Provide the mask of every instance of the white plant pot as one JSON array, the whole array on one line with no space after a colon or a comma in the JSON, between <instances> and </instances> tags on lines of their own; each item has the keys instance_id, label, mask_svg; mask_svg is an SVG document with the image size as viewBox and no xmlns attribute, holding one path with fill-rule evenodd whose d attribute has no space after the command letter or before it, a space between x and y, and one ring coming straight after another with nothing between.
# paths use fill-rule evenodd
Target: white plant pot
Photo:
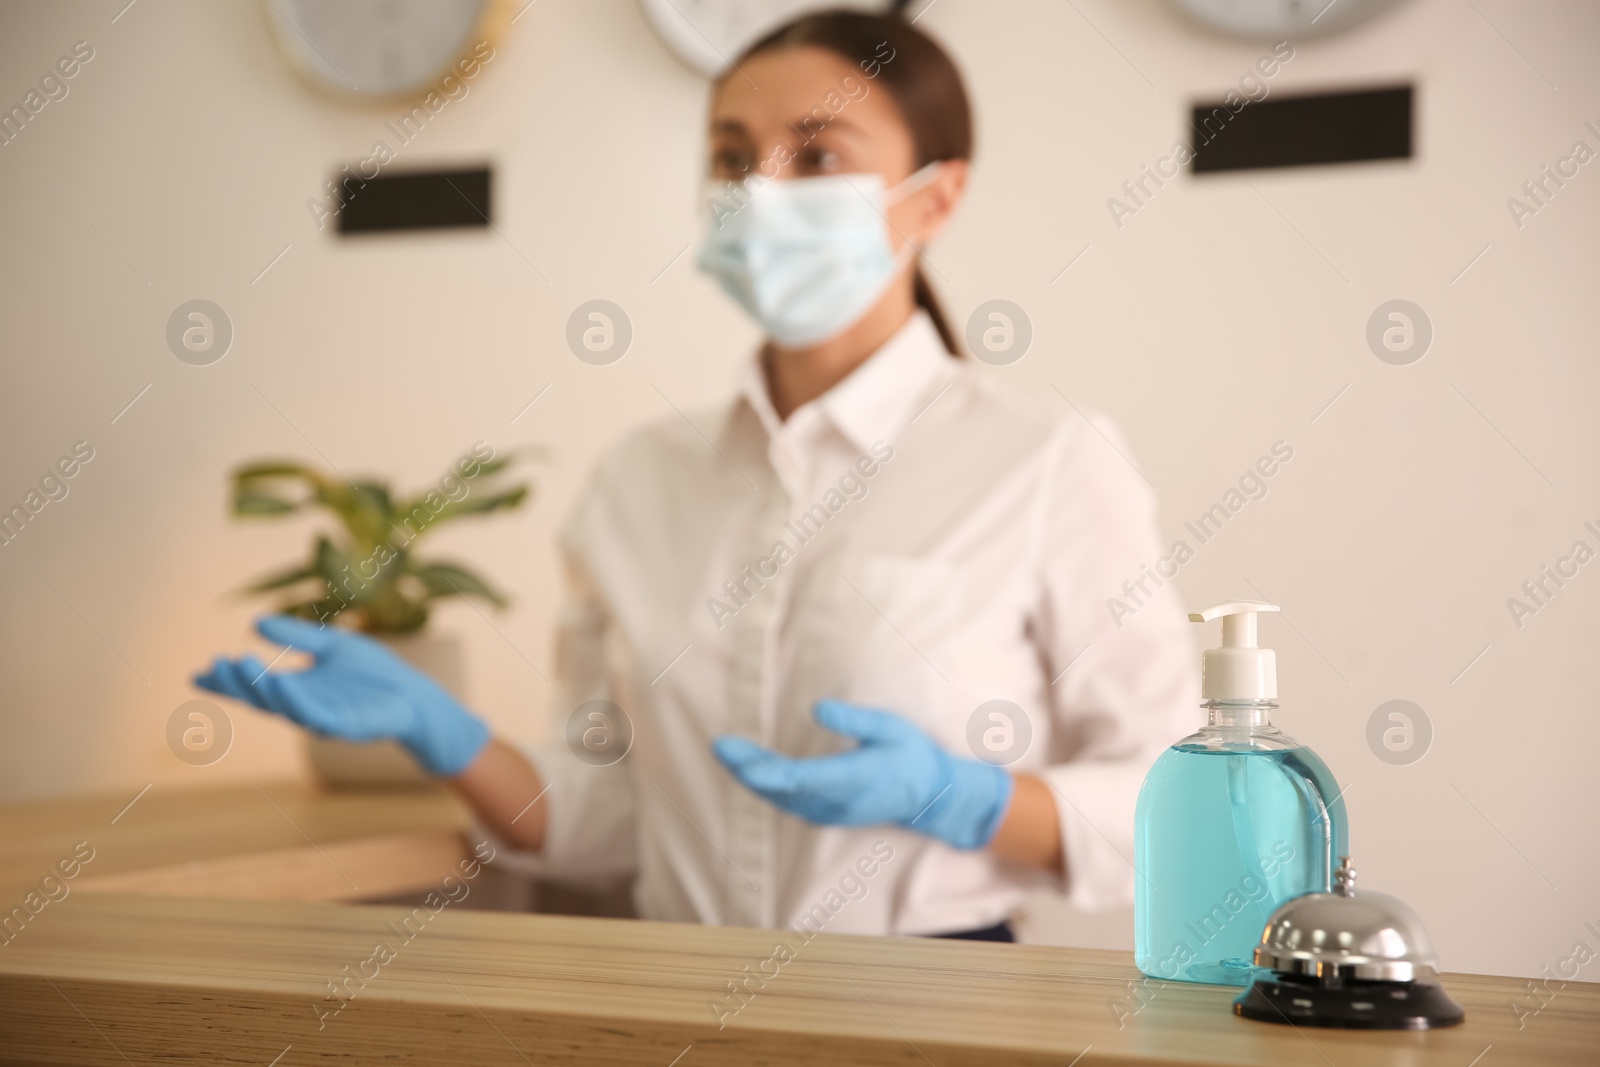
<instances>
[{"instance_id":1,"label":"white plant pot","mask_svg":"<svg viewBox=\"0 0 1600 1067\"><path fill-rule=\"evenodd\" d=\"M421 785L433 780L402 746L393 741L353 742L307 733L306 752L315 774L328 784L336 787L381 788ZM379 638L396 655L431 677L459 701L465 704L463 647L456 634L421 634L386 636Z\"/></svg>"}]
</instances>

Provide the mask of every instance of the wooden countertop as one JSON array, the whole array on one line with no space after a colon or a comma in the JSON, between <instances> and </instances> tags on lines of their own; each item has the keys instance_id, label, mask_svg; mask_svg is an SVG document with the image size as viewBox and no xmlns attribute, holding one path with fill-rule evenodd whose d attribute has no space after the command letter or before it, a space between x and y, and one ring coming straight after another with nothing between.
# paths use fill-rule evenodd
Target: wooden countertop
<instances>
[{"instance_id":1,"label":"wooden countertop","mask_svg":"<svg viewBox=\"0 0 1600 1067\"><path fill-rule=\"evenodd\" d=\"M1421 1033L1331 1031L1251 1022L1230 1014L1231 988L1142 982L1126 953L983 943L819 935L809 942L776 931L468 911L448 904L404 927L404 906L361 906L77 894L52 904L0 952L0 1064L318 1064L592 1064L685 1067L787 1063L936 1065L1257 1064L1312 1067L1382 1064L1449 1067L1596 1063L1600 1056L1600 984L1567 983L1520 1029L1508 1002L1533 1003L1522 980L1450 974L1446 987L1467 1009L1463 1026ZM734 1015L725 982L744 978L746 970L776 972ZM774 944L786 935L794 958L774 963Z\"/></svg>"},{"instance_id":2,"label":"wooden countertop","mask_svg":"<svg viewBox=\"0 0 1600 1067\"><path fill-rule=\"evenodd\" d=\"M200 789L167 787L0 807L0 906L9 907L83 843L93 860L82 864L71 884L72 891L104 891L275 900L372 900L426 888L468 851L461 836L471 823L466 807L443 787L382 791L337 791L306 781L275 781Z\"/></svg>"},{"instance_id":3,"label":"wooden countertop","mask_svg":"<svg viewBox=\"0 0 1600 1067\"><path fill-rule=\"evenodd\" d=\"M1451 974L1446 988L1468 1011L1464 1026L1420 1034L1342 1032L1257 1023L1230 1014L1236 990L1145 980L1126 953L917 939L819 936L808 942L786 932L474 911L462 906L489 881L466 878L468 812L447 791L339 792L293 781L189 791L168 788L0 808L0 1065L198 1064L593 1064L692 1067L714 1064L1209 1064L1444 1067L1600 1063L1600 984L1541 985L1537 998L1526 980ZM432 906L332 904L431 891ZM742 1003L727 988L753 974Z\"/></svg>"}]
</instances>

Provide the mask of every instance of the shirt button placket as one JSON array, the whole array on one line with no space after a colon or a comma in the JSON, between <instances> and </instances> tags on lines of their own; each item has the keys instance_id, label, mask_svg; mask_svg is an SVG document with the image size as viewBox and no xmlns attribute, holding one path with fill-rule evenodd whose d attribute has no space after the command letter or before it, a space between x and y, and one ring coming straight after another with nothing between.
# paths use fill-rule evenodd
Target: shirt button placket
<instances>
[{"instance_id":1,"label":"shirt button placket","mask_svg":"<svg viewBox=\"0 0 1600 1067\"><path fill-rule=\"evenodd\" d=\"M757 562L767 556L782 527L788 508L787 495L775 485L763 492L761 504L747 527L736 559L749 568L732 576L745 602L728 622L730 633L729 725L732 732L771 746L774 718L770 681L773 667L771 636L782 606L779 585L783 575L767 579L756 573ZM766 926L775 922L775 889L772 870L775 811L766 800L739 786L733 793L728 816L728 858L735 869L728 872L728 925Z\"/></svg>"}]
</instances>

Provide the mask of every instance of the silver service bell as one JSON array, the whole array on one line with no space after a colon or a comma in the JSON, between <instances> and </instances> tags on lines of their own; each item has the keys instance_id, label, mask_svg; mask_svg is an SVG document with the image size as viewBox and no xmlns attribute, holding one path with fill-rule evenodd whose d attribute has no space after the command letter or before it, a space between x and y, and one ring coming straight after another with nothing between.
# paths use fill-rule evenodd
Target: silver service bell
<instances>
[{"instance_id":1,"label":"silver service bell","mask_svg":"<svg viewBox=\"0 0 1600 1067\"><path fill-rule=\"evenodd\" d=\"M1282 903L1272 914L1254 951L1254 963L1275 973L1257 979L1234 1003L1235 1014L1257 1020L1341 1028L1417 1030L1460 1023L1465 1013L1439 986L1437 958L1424 926L1410 907L1388 894L1355 890L1356 875L1349 856L1344 856L1336 873L1334 890L1307 892Z\"/></svg>"}]
</instances>

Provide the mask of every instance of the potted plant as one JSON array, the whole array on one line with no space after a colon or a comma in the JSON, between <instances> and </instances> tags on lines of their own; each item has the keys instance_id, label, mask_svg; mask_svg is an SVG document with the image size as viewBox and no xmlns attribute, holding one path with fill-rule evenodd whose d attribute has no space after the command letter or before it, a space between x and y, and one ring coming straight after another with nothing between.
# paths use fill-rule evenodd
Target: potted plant
<instances>
[{"instance_id":1,"label":"potted plant","mask_svg":"<svg viewBox=\"0 0 1600 1067\"><path fill-rule=\"evenodd\" d=\"M387 643L395 653L431 676L459 699L464 699L462 650L455 638L423 632L434 601L446 597L473 597L503 609L508 600L478 575L458 563L417 557L415 542L445 522L521 506L531 493L528 484L503 485L499 477L515 460L515 453L497 458L492 447L480 441L429 488L409 496L397 497L384 482L348 479L293 461L259 461L239 467L232 475L232 514L242 519L275 518L319 509L337 521L333 531L319 534L307 560L271 574L246 588L252 594L277 593L279 611L364 632ZM306 743L313 768L328 782L349 785L388 785L426 780L423 772L401 747L391 742L359 744L311 734Z\"/></svg>"}]
</instances>

